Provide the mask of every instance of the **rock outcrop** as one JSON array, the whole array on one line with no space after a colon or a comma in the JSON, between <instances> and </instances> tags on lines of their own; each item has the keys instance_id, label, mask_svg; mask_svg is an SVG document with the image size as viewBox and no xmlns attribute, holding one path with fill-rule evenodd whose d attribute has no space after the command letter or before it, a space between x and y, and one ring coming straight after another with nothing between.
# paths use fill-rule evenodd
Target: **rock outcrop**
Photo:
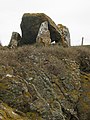
<instances>
[{"instance_id":1,"label":"rock outcrop","mask_svg":"<svg viewBox=\"0 0 90 120\"><path fill-rule=\"evenodd\" d=\"M19 46L19 41L20 43L21 38L20 34L16 32L12 32L12 34L10 42L8 46L10 48L17 48L15 47Z\"/></svg>"},{"instance_id":2,"label":"rock outcrop","mask_svg":"<svg viewBox=\"0 0 90 120\"><path fill-rule=\"evenodd\" d=\"M13 109L6 104L1 101L0 102L0 120L28 120L28 118L23 116L25 115L24 114L20 115L18 115L18 111L14 111L14 109Z\"/></svg>"},{"instance_id":3,"label":"rock outcrop","mask_svg":"<svg viewBox=\"0 0 90 120\"><path fill-rule=\"evenodd\" d=\"M1 87L0 88L0 100L19 111L29 114L31 118L30 120L37 119L35 118L42 120L70 120L71 118L77 120L78 120L78 118L76 108L76 103L78 102L80 95L80 91L79 91L81 86L80 81L79 72L78 67L74 61L69 61L71 60L64 59L62 63L62 64L65 63L67 72L67 73L65 76L62 72L66 72L65 71L61 71L61 74L63 75L61 76L57 76L59 75L59 71L55 71L53 74L52 71L49 69L53 69L53 67L56 67L48 63L45 65L43 64L42 69L41 67L40 69L37 63L36 66L35 71L33 68L28 69L27 72L22 68L23 73L19 73L17 70L17 73L14 73L16 70L9 66L5 67L6 66L0 66L1 77L0 82ZM38 56L28 56L32 59L34 58L34 61L33 65L41 59L42 59L42 63L45 63L44 59L43 59L44 56L41 57L43 58L39 58ZM36 61L35 58L33 57L35 57L38 59ZM56 58L53 58L54 60L56 60ZM53 61L51 60L50 60L50 62ZM57 62L59 62L60 61L55 61ZM52 56L51 58L49 59L52 59ZM24 67L25 69L25 64ZM44 70L47 69L49 70ZM52 73L47 73L50 72ZM23 76L24 74L24 78ZM34 113L34 117L33 115Z\"/></svg>"},{"instance_id":4,"label":"rock outcrop","mask_svg":"<svg viewBox=\"0 0 90 120\"><path fill-rule=\"evenodd\" d=\"M78 115L80 120L89 120L90 118L90 74L83 72L81 74L81 82L80 80L82 88L81 89L82 93L81 91L81 96L80 97L77 105Z\"/></svg>"},{"instance_id":5,"label":"rock outcrop","mask_svg":"<svg viewBox=\"0 0 90 120\"><path fill-rule=\"evenodd\" d=\"M80 61L74 61L77 59L73 59L73 57L70 57L71 53L75 50L71 48L65 48L54 46L44 48L46 47L24 46L15 50L11 49L0 49L0 103L0 119L3 120L9 119L10 120L14 119L17 120L50 120L89 120L90 116L90 73L87 73L80 71ZM80 50L76 50L78 51L80 52ZM80 53L79 53L78 58L79 57ZM88 60L89 62L89 57ZM74 56L74 52L73 55Z\"/></svg>"},{"instance_id":6,"label":"rock outcrop","mask_svg":"<svg viewBox=\"0 0 90 120\"><path fill-rule=\"evenodd\" d=\"M61 25L63 24L58 24L57 26L59 29L61 35L62 41L63 42L61 42L64 47L66 47L70 46L71 42L70 44L70 34L69 29L65 26Z\"/></svg>"},{"instance_id":7,"label":"rock outcrop","mask_svg":"<svg viewBox=\"0 0 90 120\"><path fill-rule=\"evenodd\" d=\"M40 45L42 44L44 46L49 46L51 43L50 33L48 29L48 22L46 21L42 23L39 29L39 31L36 39L36 43Z\"/></svg>"},{"instance_id":8,"label":"rock outcrop","mask_svg":"<svg viewBox=\"0 0 90 120\"><path fill-rule=\"evenodd\" d=\"M40 26L43 22L48 21L48 28L50 32L50 37L52 41L61 42L61 36L58 28L52 19L43 13L35 13L31 14L29 13L25 13L22 18L21 27L22 35L22 39L20 43L20 45L28 44L32 44L36 42L36 37L37 37Z\"/></svg>"}]
</instances>

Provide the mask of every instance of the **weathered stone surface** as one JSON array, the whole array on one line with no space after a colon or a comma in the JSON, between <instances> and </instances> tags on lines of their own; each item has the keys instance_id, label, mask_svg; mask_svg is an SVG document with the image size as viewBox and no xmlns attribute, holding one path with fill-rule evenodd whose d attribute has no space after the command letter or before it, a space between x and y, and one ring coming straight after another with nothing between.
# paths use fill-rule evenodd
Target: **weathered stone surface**
<instances>
[{"instance_id":1,"label":"weathered stone surface","mask_svg":"<svg viewBox=\"0 0 90 120\"><path fill-rule=\"evenodd\" d=\"M8 49L8 48L4 50L0 49L0 103L0 119L8 120L19 120L52 120L89 120L90 116L90 83L90 73L81 72L79 68L80 68L79 63L80 65L80 62L76 62L73 58L68 55L67 54L68 49L71 49L69 48L64 48L55 46L53 47L43 47L41 48L33 46L24 46L14 50L16 49ZM3 57L3 62L2 60Z\"/></svg>"},{"instance_id":2,"label":"weathered stone surface","mask_svg":"<svg viewBox=\"0 0 90 120\"><path fill-rule=\"evenodd\" d=\"M40 53L40 51L39 50L38 54L32 55L34 54L29 55L29 58L25 60L26 57L23 57L24 61L26 64L23 64L22 62L22 58L21 58L19 53L17 53L18 55L18 59L20 59L20 61L18 61L19 65L20 66L15 67L5 66L0 66L0 78L1 76L0 83L0 100L1 100L5 103L21 112L26 113L27 116L29 116L29 119L53 120L68 120L73 119L78 120L78 118L76 108L76 104L78 101L80 94L80 81L78 65L75 62L68 59L63 59L62 61L56 57L54 56L50 56L48 55L45 59L45 54ZM62 66L57 67L57 63L61 64L60 63L60 61ZM65 66L66 71L62 70ZM24 52L22 56L24 56L25 54ZM27 64L29 69L25 69L27 68ZM23 65L24 66L20 65L22 63ZM46 60L47 58L47 62L46 64ZM38 55L42 54L41 56ZM28 57L27 54L26 55Z\"/></svg>"},{"instance_id":3,"label":"weathered stone surface","mask_svg":"<svg viewBox=\"0 0 90 120\"><path fill-rule=\"evenodd\" d=\"M16 32L12 32L12 34L10 42L8 46L11 48L15 48L15 47L19 46L19 41L20 43L21 38L20 34Z\"/></svg>"},{"instance_id":4,"label":"weathered stone surface","mask_svg":"<svg viewBox=\"0 0 90 120\"><path fill-rule=\"evenodd\" d=\"M39 29L38 34L36 39L36 43L41 44L43 44L43 46L49 46L51 43L50 33L48 29L48 22L46 21L42 23Z\"/></svg>"},{"instance_id":5,"label":"weathered stone surface","mask_svg":"<svg viewBox=\"0 0 90 120\"><path fill-rule=\"evenodd\" d=\"M40 66L36 65L36 70L27 71L27 73L22 73L25 74L26 74L26 78L23 78L22 75L16 74L18 75L14 75L12 71L11 73L12 70L7 70L12 68L8 67L6 69L6 73L3 74L3 70L6 68L3 66L1 66L2 76L1 74L0 87L0 100L1 100L11 106L20 111L24 113L31 114L33 114L33 110L35 115L36 113L37 118L39 118L42 120L54 120L52 119L59 120L70 120L69 118L64 115L63 110L65 111L65 115L66 113L68 117L69 113L71 119L71 115L73 119L78 120L77 113L76 109L75 111L76 105L74 104L76 104L80 95L79 89L80 89L79 77L75 72L76 69L77 71L76 64L67 60L64 60L65 64L69 67L67 68L68 72L66 76L62 76L63 78L66 77L65 79L59 78L55 75L56 76L49 75L51 76L48 76L47 72L37 68ZM73 72L73 74L71 74L72 72L70 71L72 68ZM39 58L37 55L37 59L39 62ZM31 116L31 120L33 119L33 116ZM73 69L73 64L75 69L74 70ZM31 75L28 74L31 73ZM50 78L52 76L52 77L50 80ZM68 63L70 62L71 64ZM73 81L74 79L74 83ZM64 87L65 85L65 89Z\"/></svg>"},{"instance_id":6,"label":"weathered stone surface","mask_svg":"<svg viewBox=\"0 0 90 120\"><path fill-rule=\"evenodd\" d=\"M29 13L25 13L22 18L21 26L22 34L22 39L20 43L21 45L26 44L31 44L36 42L36 37L37 37L40 26L44 21L48 21L48 27L50 32L50 36L52 41L60 42L61 40L61 35L60 35L58 27L56 25L52 19L43 13L35 13L31 14Z\"/></svg>"},{"instance_id":7,"label":"weathered stone surface","mask_svg":"<svg viewBox=\"0 0 90 120\"><path fill-rule=\"evenodd\" d=\"M27 116L26 118L24 114L20 115L17 113L18 112L8 106L9 105L5 104L1 101L0 102L0 120L28 120Z\"/></svg>"},{"instance_id":8,"label":"weathered stone surface","mask_svg":"<svg viewBox=\"0 0 90 120\"><path fill-rule=\"evenodd\" d=\"M79 101L77 107L78 111L78 115L80 119L81 120L89 120L90 118L90 72L89 74L84 72L82 72L81 75L81 82L82 90L81 95L79 99Z\"/></svg>"},{"instance_id":9,"label":"weathered stone surface","mask_svg":"<svg viewBox=\"0 0 90 120\"><path fill-rule=\"evenodd\" d=\"M69 29L65 26L61 25L63 24L58 24L57 26L59 29L61 35L62 41L63 46L67 46L66 47L71 45L70 40L70 34Z\"/></svg>"}]
</instances>

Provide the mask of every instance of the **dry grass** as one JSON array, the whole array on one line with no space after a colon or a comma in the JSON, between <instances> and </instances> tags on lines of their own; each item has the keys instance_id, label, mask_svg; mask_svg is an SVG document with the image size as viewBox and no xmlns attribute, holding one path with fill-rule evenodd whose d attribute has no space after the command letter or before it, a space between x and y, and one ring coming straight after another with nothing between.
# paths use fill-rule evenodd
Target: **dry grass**
<instances>
[{"instance_id":1,"label":"dry grass","mask_svg":"<svg viewBox=\"0 0 90 120\"><path fill-rule=\"evenodd\" d=\"M90 72L90 48L88 47L77 47L63 48L58 46L44 47L28 46L30 45L26 46L20 47L16 49L9 49L5 47L0 47L0 65L10 66L14 67L19 71L25 70L29 68L29 69L31 68L38 69L38 67L42 69L42 68L47 70L47 72L57 75L60 73L59 71L63 70L64 72L65 68L64 64L62 60L63 59L68 59L75 60L80 66L80 70L86 72Z\"/></svg>"}]
</instances>

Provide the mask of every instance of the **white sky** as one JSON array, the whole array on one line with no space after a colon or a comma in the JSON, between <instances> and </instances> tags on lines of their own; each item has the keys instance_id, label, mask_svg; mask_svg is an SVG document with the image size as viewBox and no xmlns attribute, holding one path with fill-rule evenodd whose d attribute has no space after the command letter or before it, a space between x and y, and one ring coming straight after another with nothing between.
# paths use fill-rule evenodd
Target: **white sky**
<instances>
[{"instance_id":1,"label":"white sky","mask_svg":"<svg viewBox=\"0 0 90 120\"><path fill-rule=\"evenodd\" d=\"M13 31L18 32L21 34L20 26L22 15L25 13L32 13L37 12L35 13L41 12L42 14L42 12L46 14L53 19L56 24L62 24L68 27L70 32L71 37L71 41L72 45L80 45L81 43L81 38L84 37L84 44L90 44L90 0L0 0L0 40L3 45L7 45L9 43L11 36L11 35Z\"/></svg>"}]
</instances>

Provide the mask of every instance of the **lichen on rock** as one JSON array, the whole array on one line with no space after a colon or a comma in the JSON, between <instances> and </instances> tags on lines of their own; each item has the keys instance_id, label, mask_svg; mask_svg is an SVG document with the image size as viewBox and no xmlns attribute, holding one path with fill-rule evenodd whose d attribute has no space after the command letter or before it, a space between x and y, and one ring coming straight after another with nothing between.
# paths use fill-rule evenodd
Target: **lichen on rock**
<instances>
[{"instance_id":1,"label":"lichen on rock","mask_svg":"<svg viewBox=\"0 0 90 120\"><path fill-rule=\"evenodd\" d=\"M46 21L42 23L39 29L38 34L36 39L36 43L39 45L42 44L44 46L50 46L51 42L50 33L48 29L48 22Z\"/></svg>"},{"instance_id":2,"label":"lichen on rock","mask_svg":"<svg viewBox=\"0 0 90 120\"><path fill-rule=\"evenodd\" d=\"M16 32L12 32L12 34L10 42L8 46L10 48L15 48L19 46L19 41L20 43L21 38L20 34Z\"/></svg>"},{"instance_id":3,"label":"lichen on rock","mask_svg":"<svg viewBox=\"0 0 90 120\"><path fill-rule=\"evenodd\" d=\"M22 45L27 44L32 44L36 42L36 38L41 24L46 21L48 22L48 28L50 32L50 37L52 41L57 41L55 42L61 41L61 36L59 32L59 30L55 23L50 17L43 13L31 13L33 14L29 13L25 13L22 18L21 26L22 34L22 39L20 44Z\"/></svg>"},{"instance_id":4,"label":"lichen on rock","mask_svg":"<svg viewBox=\"0 0 90 120\"><path fill-rule=\"evenodd\" d=\"M81 55L82 51L82 47L80 48L76 47L72 47L64 48L59 46L41 47L37 47L33 45L29 46L25 46L19 47L17 49L1 48L0 51L0 119L3 120L36 120L85 120L89 120L90 112L90 78L89 68L88 71L87 73L86 67L83 60L86 60ZM88 62L90 61L89 58L90 54L89 50L90 48L88 48L88 52L84 54L88 53ZM81 66L82 65L85 67L84 72ZM81 64L81 59L83 62L83 64ZM85 47L84 50L86 49Z\"/></svg>"},{"instance_id":5,"label":"lichen on rock","mask_svg":"<svg viewBox=\"0 0 90 120\"><path fill-rule=\"evenodd\" d=\"M57 26L59 29L61 36L62 41L61 44L65 47L71 46L70 35L69 29L65 26L61 24L58 24Z\"/></svg>"}]
</instances>

